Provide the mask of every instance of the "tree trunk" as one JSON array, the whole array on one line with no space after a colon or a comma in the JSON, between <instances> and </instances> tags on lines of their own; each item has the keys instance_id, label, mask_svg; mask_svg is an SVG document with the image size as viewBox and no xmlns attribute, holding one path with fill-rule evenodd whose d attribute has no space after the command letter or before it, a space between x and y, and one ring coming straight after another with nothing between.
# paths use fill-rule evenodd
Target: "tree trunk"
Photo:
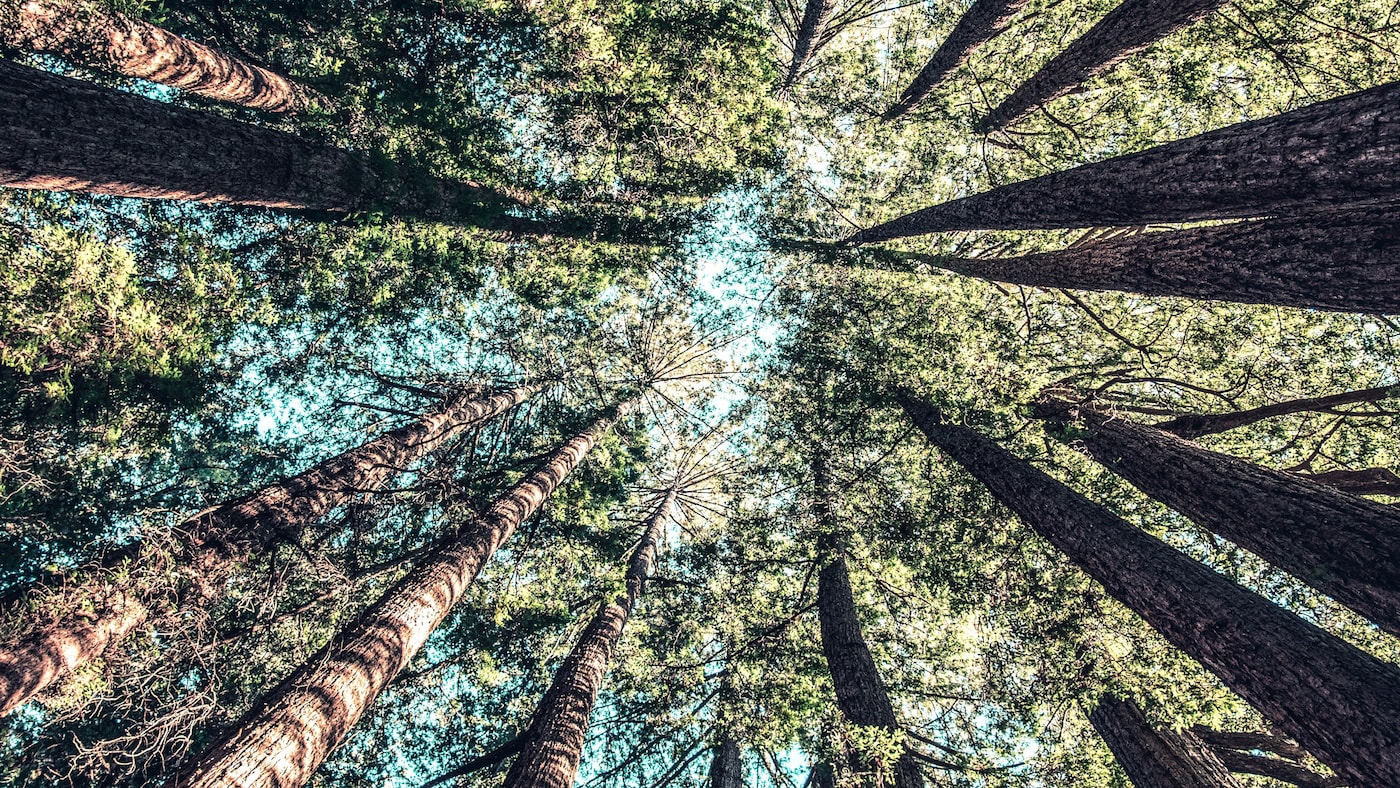
<instances>
[{"instance_id":1,"label":"tree trunk","mask_svg":"<svg viewBox=\"0 0 1400 788\"><path fill-rule=\"evenodd\" d=\"M247 496L198 513L179 526L182 548L173 573L160 557L143 550L140 544L119 552L87 570L93 580L71 592L61 592L66 613L53 624L38 626L14 647L0 652L0 717L8 713L65 674L95 659L130 633L171 597L176 608L207 603L219 596L229 575L250 556L264 552L360 493L376 490L408 465L445 443L453 436L524 401L536 388L522 387L481 398L478 394L458 394L444 407L322 463L297 476L269 485ZM114 591L105 587L107 576L128 566L122 590ZM179 586L171 589L172 574Z\"/></svg>"},{"instance_id":2,"label":"tree trunk","mask_svg":"<svg viewBox=\"0 0 1400 788\"><path fill-rule=\"evenodd\" d=\"M943 423L935 408L907 396L901 403L929 440L963 466L1027 524L1173 644L1202 663L1228 686L1340 775L1360 786L1400 785L1400 670L1362 651L1234 583L1086 499L969 428Z\"/></svg>"},{"instance_id":3,"label":"tree trunk","mask_svg":"<svg viewBox=\"0 0 1400 788\"><path fill-rule=\"evenodd\" d=\"M827 762L820 762L812 766L803 788L836 788L835 775L831 764Z\"/></svg>"},{"instance_id":4,"label":"tree trunk","mask_svg":"<svg viewBox=\"0 0 1400 788\"><path fill-rule=\"evenodd\" d=\"M646 525L643 535L631 558L624 579L625 593L601 607L559 669L535 712L521 752L512 765L505 780L505 788L568 788L573 785L582 755L585 738L593 706L630 613L642 592L655 560L664 525L675 500L673 490L668 492Z\"/></svg>"},{"instance_id":5,"label":"tree trunk","mask_svg":"<svg viewBox=\"0 0 1400 788\"><path fill-rule=\"evenodd\" d=\"M1238 124L1138 152L1008 185L911 213L854 235L849 243L862 244L934 232L973 229L1053 229L1079 227L1126 226L1312 212L1343 205L1395 203L1400 191L1400 83L1392 83L1261 120Z\"/></svg>"},{"instance_id":6,"label":"tree trunk","mask_svg":"<svg viewBox=\"0 0 1400 788\"><path fill-rule=\"evenodd\" d=\"M1000 259L942 259L920 255L921 259L948 270L995 281L1041 287L1124 292L1353 312L1400 313L1400 209L1384 207L1322 213L1305 217L1252 221L1166 232L1153 232L1043 253Z\"/></svg>"},{"instance_id":7,"label":"tree trunk","mask_svg":"<svg viewBox=\"0 0 1400 788\"><path fill-rule=\"evenodd\" d=\"M744 788L743 767L740 749L735 739L726 735L714 749L709 775L709 788Z\"/></svg>"},{"instance_id":8,"label":"tree trunk","mask_svg":"<svg viewBox=\"0 0 1400 788\"><path fill-rule=\"evenodd\" d=\"M1295 761L1301 760L1307 757L1307 752L1295 742L1275 734L1258 732L1220 731L1201 725L1193 725L1190 732L1207 744L1218 749L1251 750L1259 750L1273 753Z\"/></svg>"},{"instance_id":9,"label":"tree trunk","mask_svg":"<svg viewBox=\"0 0 1400 788\"><path fill-rule=\"evenodd\" d=\"M344 213L377 210L429 219L458 220L494 227L512 217L496 218L502 208L520 201L479 184L438 180L398 168L360 153L314 144L287 133L229 120L6 62L0 63L0 185L18 188L92 192L127 197L186 200L285 209Z\"/></svg>"},{"instance_id":10,"label":"tree trunk","mask_svg":"<svg viewBox=\"0 0 1400 788\"><path fill-rule=\"evenodd\" d=\"M887 121L900 117L916 106L950 74L967 60L973 50L1001 34L1030 0L976 0L909 86L903 91L898 102L887 111L883 117Z\"/></svg>"},{"instance_id":11,"label":"tree trunk","mask_svg":"<svg viewBox=\"0 0 1400 788\"><path fill-rule=\"evenodd\" d=\"M237 785L243 788L301 788L392 679L410 661L469 586L489 558L526 518L532 515L578 465L616 418L611 411L557 450L474 521L441 542L439 547L262 699L237 724L217 737L199 756L177 771L171 782L172 788L189 788Z\"/></svg>"},{"instance_id":12,"label":"tree trunk","mask_svg":"<svg viewBox=\"0 0 1400 788\"><path fill-rule=\"evenodd\" d=\"M0 44L16 49L55 55L71 62L170 86L216 100L278 113L292 113L328 103L322 96L275 73L139 20L128 18L88 0L7 0L11 14L0 11Z\"/></svg>"},{"instance_id":13,"label":"tree trunk","mask_svg":"<svg viewBox=\"0 0 1400 788\"><path fill-rule=\"evenodd\" d=\"M1400 511L1374 501L1341 492L1282 471L1267 469L1242 459L1210 451L1188 441L1088 404L1077 409L1084 428L1073 433L1095 459L1149 496L1178 511L1205 529L1232 541L1372 621L1391 634L1400 635ZM1045 401L1039 408L1054 421L1071 415L1072 404L1061 401Z\"/></svg>"},{"instance_id":14,"label":"tree trunk","mask_svg":"<svg viewBox=\"0 0 1400 788\"><path fill-rule=\"evenodd\" d=\"M816 51L827 24L836 8L836 0L808 0L794 40L792 58L787 75L782 85L784 90L793 86Z\"/></svg>"},{"instance_id":15,"label":"tree trunk","mask_svg":"<svg viewBox=\"0 0 1400 788\"><path fill-rule=\"evenodd\" d=\"M1359 470L1342 469L1312 474L1294 473L1300 478L1345 492L1358 495L1379 495L1400 496L1400 477L1385 467L1373 467Z\"/></svg>"},{"instance_id":16,"label":"tree trunk","mask_svg":"<svg viewBox=\"0 0 1400 788\"><path fill-rule=\"evenodd\" d=\"M1229 749L1218 749L1215 754L1223 764L1233 772L1267 777L1304 788L1338 788L1347 784L1339 777L1323 775L1301 766L1281 759L1261 756Z\"/></svg>"},{"instance_id":17,"label":"tree trunk","mask_svg":"<svg viewBox=\"0 0 1400 788\"><path fill-rule=\"evenodd\" d=\"M1157 730L1148 724L1140 708L1134 703L1105 695L1089 715L1089 721L1105 742L1136 788L1240 788L1240 784L1210 748L1188 731Z\"/></svg>"},{"instance_id":18,"label":"tree trunk","mask_svg":"<svg viewBox=\"0 0 1400 788\"><path fill-rule=\"evenodd\" d=\"M1177 417L1169 421L1153 424L1154 428L1188 439L1222 432L1249 425L1270 417L1306 412L1324 411L1346 405L1365 403L1374 403L1400 396L1400 386L1391 385L1345 392L1319 397L1297 399L1230 413L1216 414L1190 414Z\"/></svg>"}]
</instances>

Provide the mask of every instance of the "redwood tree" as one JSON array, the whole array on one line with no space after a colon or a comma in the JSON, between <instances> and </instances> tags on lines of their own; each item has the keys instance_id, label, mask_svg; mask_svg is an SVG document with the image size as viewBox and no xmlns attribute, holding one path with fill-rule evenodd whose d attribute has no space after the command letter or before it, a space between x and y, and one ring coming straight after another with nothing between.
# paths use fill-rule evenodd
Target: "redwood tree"
<instances>
[{"instance_id":1,"label":"redwood tree","mask_svg":"<svg viewBox=\"0 0 1400 788\"><path fill-rule=\"evenodd\" d=\"M731 736L725 736L714 748L709 774L709 788L744 788L742 753L736 740Z\"/></svg>"},{"instance_id":2,"label":"redwood tree","mask_svg":"<svg viewBox=\"0 0 1400 788\"><path fill-rule=\"evenodd\" d=\"M835 0L808 0L794 38L792 57L782 87L787 88L796 83L802 72L818 48L828 23L836 9L837 4Z\"/></svg>"},{"instance_id":3,"label":"redwood tree","mask_svg":"<svg viewBox=\"0 0 1400 788\"><path fill-rule=\"evenodd\" d=\"M1239 411L1217 414L1187 414L1175 417L1168 421L1156 423L1153 427L1187 439L1223 432L1252 424L1267 418L1305 412L1324 411L1347 405L1366 403L1376 403L1400 396L1400 386L1388 385L1316 397L1291 400Z\"/></svg>"},{"instance_id":4,"label":"redwood tree","mask_svg":"<svg viewBox=\"0 0 1400 788\"><path fill-rule=\"evenodd\" d=\"M1089 721L1105 742L1136 788L1240 788L1240 784L1210 748L1190 731L1157 730L1149 724L1140 708L1135 703L1104 694L1089 716Z\"/></svg>"},{"instance_id":5,"label":"redwood tree","mask_svg":"<svg viewBox=\"0 0 1400 788\"><path fill-rule=\"evenodd\" d=\"M945 39L910 85L903 91L898 101L883 116L886 121L900 117L916 106L970 56L973 50L1001 34L1030 0L976 0Z\"/></svg>"}]
</instances>

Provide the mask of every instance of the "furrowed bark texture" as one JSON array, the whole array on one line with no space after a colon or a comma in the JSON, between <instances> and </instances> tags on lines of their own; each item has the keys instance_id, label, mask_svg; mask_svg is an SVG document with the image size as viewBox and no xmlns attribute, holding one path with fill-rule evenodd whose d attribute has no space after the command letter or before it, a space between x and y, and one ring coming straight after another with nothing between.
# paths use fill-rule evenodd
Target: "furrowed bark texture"
<instances>
[{"instance_id":1,"label":"furrowed bark texture","mask_svg":"<svg viewBox=\"0 0 1400 788\"><path fill-rule=\"evenodd\" d=\"M714 749L709 775L709 782L710 788L744 788L741 752L737 742L731 737L726 736Z\"/></svg>"},{"instance_id":2,"label":"furrowed bark texture","mask_svg":"<svg viewBox=\"0 0 1400 788\"><path fill-rule=\"evenodd\" d=\"M430 219L470 219L486 206L516 203L511 197L473 183L440 181L372 160L364 154L310 143L293 135L182 108L0 60L0 185L18 188L91 192L125 197L186 200L284 209L341 212L378 209Z\"/></svg>"},{"instance_id":3,"label":"furrowed bark texture","mask_svg":"<svg viewBox=\"0 0 1400 788\"><path fill-rule=\"evenodd\" d=\"M1151 425L1158 429L1188 439L1222 432L1251 424L1270 417L1335 408L1346 405L1362 403L1373 403L1400 396L1400 386L1382 386L1367 389L1350 391L1321 397L1297 399L1230 413L1216 414L1189 414Z\"/></svg>"},{"instance_id":4,"label":"furrowed bark texture","mask_svg":"<svg viewBox=\"0 0 1400 788\"><path fill-rule=\"evenodd\" d=\"M1255 755L1250 753L1227 749L1218 749L1216 753L1221 762L1233 772L1267 777L1304 788L1338 788L1347 784L1343 779L1333 776L1323 775L1293 763L1281 759Z\"/></svg>"},{"instance_id":5,"label":"furrowed bark texture","mask_svg":"<svg viewBox=\"0 0 1400 788\"><path fill-rule=\"evenodd\" d=\"M1024 181L916 211L852 236L850 243L861 244L941 231L976 229L1042 229L1138 225L1312 212L1336 206L1396 202L1400 195L1400 83L1393 83L1260 120L1247 122L1129 154Z\"/></svg>"},{"instance_id":6,"label":"furrowed bark texture","mask_svg":"<svg viewBox=\"0 0 1400 788\"><path fill-rule=\"evenodd\" d=\"M500 498L476 520L449 538L337 635L327 645L265 696L245 717L218 738L171 779L175 788L241 787L298 788L305 784L397 673L409 662L473 581L487 560L527 517L534 513L582 460L615 417L608 414L548 457L539 467Z\"/></svg>"},{"instance_id":7,"label":"furrowed bark texture","mask_svg":"<svg viewBox=\"0 0 1400 788\"><path fill-rule=\"evenodd\" d=\"M1049 252L1003 259L927 259L941 268L994 281L1051 288L1125 292L1311 308L1334 311L1400 313L1400 209L1373 208L1356 211L1327 212L1301 218L1273 219L1166 232L1154 232Z\"/></svg>"},{"instance_id":8,"label":"furrowed bark texture","mask_svg":"<svg viewBox=\"0 0 1400 788\"><path fill-rule=\"evenodd\" d=\"M1085 429L1074 435L1095 459L1151 497L1184 514L1198 525L1235 543L1364 616L1392 634L1400 635L1400 510L1244 460L1204 449L1196 444L1092 406L1080 406L1079 415Z\"/></svg>"},{"instance_id":9,"label":"furrowed bark texture","mask_svg":"<svg viewBox=\"0 0 1400 788\"><path fill-rule=\"evenodd\" d=\"M826 26L836 8L836 0L808 0L794 40L792 60L782 87L787 88L795 84L818 47L819 40L825 31Z\"/></svg>"},{"instance_id":10,"label":"furrowed bark texture","mask_svg":"<svg viewBox=\"0 0 1400 788\"><path fill-rule=\"evenodd\" d=\"M1240 788L1240 784L1210 748L1188 731L1156 730L1149 724L1140 708L1131 702L1104 695L1089 716L1089 721L1105 742L1136 788Z\"/></svg>"},{"instance_id":11,"label":"furrowed bark texture","mask_svg":"<svg viewBox=\"0 0 1400 788\"><path fill-rule=\"evenodd\" d=\"M1198 20L1224 4L1225 0L1126 0L1018 88L977 125L981 133L1005 128L1040 105L1071 92L1092 77L1108 71L1130 56Z\"/></svg>"},{"instance_id":12,"label":"furrowed bark texture","mask_svg":"<svg viewBox=\"0 0 1400 788\"><path fill-rule=\"evenodd\" d=\"M670 491L647 523L642 538L632 554L624 580L626 591L610 603L604 604L581 635L579 641L557 671L533 718L521 752L513 763L504 783L507 788L568 788L573 785L578 769L593 706L630 613L642 593L656 557L665 522L675 500L675 492Z\"/></svg>"},{"instance_id":13,"label":"furrowed bark texture","mask_svg":"<svg viewBox=\"0 0 1400 788\"><path fill-rule=\"evenodd\" d=\"M1026 523L1172 643L1217 675L1229 687L1351 784L1374 787L1400 785L1400 669L1363 652L1229 580L1086 499L969 428L942 423L935 409L916 399L902 398L902 405L931 442L964 467Z\"/></svg>"},{"instance_id":14,"label":"furrowed bark texture","mask_svg":"<svg viewBox=\"0 0 1400 788\"><path fill-rule=\"evenodd\" d=\"M10 13L0 12L0 43L16 49L56 55L68 61L185 90L208 98L272 112L292 113L328 103L320 95L280 75L142 21L128 18L86 0L6 0L12 7Z\"/></svg>"},{"instance_id":15,"label":"furrowed bark texture","mask_svg":"<svg viewBox=\"0 0 1400 788\"><path fill-rule=\"evenodd\" d=\"M964 63L974 50L1002 33L1030 0L976 0L912 82L902 93L898 102L885 113L884 120L896 119L915 107L957 68Z\"/></svg>"},{"instance_id":16,"label":"furrowed bark texture","mask_svg":"<svg viewBox=\"0 0 1400 788\"><path fill-rule=\"evenodd\" d=\"M64 606L72 612L35 631L11 649L0 650L0 717L6 714L66 674L91 661L124 638L157 610L207 604L218 598L228 577L250 557L263 552L361 493L377 490L395 475L466 428L485 421L524 401L536 388L522 387L485 397L466 393L453 397L443 408L328 460L295 477L274 483L242 498L196 514L179 526L181 549L176 561L180 587L170 587L170 574L157 565L161 562L137 545L112 556L90 569L92 588L80 588L65 597ZM126 589L116 593L99 585L103 578L127 563L134 571Z\"/></svg>"}]
</instances>

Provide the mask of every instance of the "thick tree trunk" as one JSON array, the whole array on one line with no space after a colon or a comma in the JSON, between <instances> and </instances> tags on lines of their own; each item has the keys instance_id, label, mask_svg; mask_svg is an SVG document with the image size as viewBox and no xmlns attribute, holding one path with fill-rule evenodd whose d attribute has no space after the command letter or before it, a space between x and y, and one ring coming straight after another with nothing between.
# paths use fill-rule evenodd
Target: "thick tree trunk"
<instances>
[{"instance_id":1,"label":"thick tree trunk","mask_svg":"<svg viewBox=\"0 0 1400 788\"><path fill-rule=\"evenodd\" d=\"M806 66L816 51L827 24L835 10L837 5L835 0L808 0L794 40L792 58L787 75L782 85L785 91L797 82Z\"/></svg>"},{"instance_id":2,"label":"thick tree trunk","mask_svg":"<svg viewBox=\"0 0 1400 788\"><path fill-rule=\"evenodd\" d=\"M395 214L496 226L499 210L518 201L497 191L472 183L443 181L401 170L363 154L310 143L293 135L201 113L0 60L0 185L19 188L90 192L127 197L186 200L286 209L342 212L381 210Z\"/></svg>"},{"instance_id":3,"label":"thick tree trunk","mask_svg":"<svg viewBox=\"0 0 1400 788\"><path fill-rule=\"evenodd\" d=\"M935 408L907 396L901 402L928 439L964 467L1026 523L1172 643L1211 670L1229 687L1341 776L1360 786L1400 786L1400 670L1350 645L1220 575L1086 499L969 428L943 423Z\"/></svg>"},{"instance_id":4,"label":"thick tree trunk","mask_svg":"<svg viewBox=\"0 0 1400 788\"><path fill-rule=\"evenodd\" d=\"M125 17L91 0L6 0L8 11L0 11L0 44L16 49L56 55L68 61L185 90L212 99L279 113L291 113L327 103L320 95L280 75L142 21Z\"/></svg>"},{"instance_id":5,"label":"thick tree trunk","mask_svg":"<svg viewBox=\"0 0 1400 788\"><path fill-rule=\"evenodd\" d=\"M976 48L1000 35L1030 0L976 0L909 86L903 91L898 102L889 109L882 118L888 121L900 117L916 106L957 68L962 65Z\"/></svg>"},{"instance_id":6,"label":"thick tree trunk","mask_svg":"<svg viewBox=\"0 0 1400 788\"><path fill-rule=\"evenodd\" d=\"M399 472L468 427L484 421L524 401L536 388L523 387L483 397L476 393L456 395L445 407L326 461L297 476L269 485L247 496L193 515L180 526L182 550L173 573L139 545L121 552L88 569L90 586L63 593L64 607L71 612L57 616L57 622L37 627L14 647L0 651L0 715L6 714L65 674L97 658L151 616L153 609L172 601L176 607L204 604L218 597L229 575L250 556L263 552L363 492L376 490ZM122 589L114 591L105 587L106 577L126 565Z\"/></svg>"},{"instance_id":7,"label":"thick tree trunk","mask_svg":"<svg viewBox=\"0 0 1400 788\"><path fill-rule=\"evenodd\" d=\"M664 525L675 500L675 491L670 491L647 522L643 535L631 558L624 579L626 593L601 607L555 675L550 687L538 705L525 738L523 749L512 765L505 780L505 788L568 788L573 785L582 755L588 725L596 698L631 611L642 592L655 560Z\"/></svg>"},{"instance_id":8,"label":"thick tree trunk","mask_svg":"<svg viewBox=\"0 0 1400 788\"><path fill-rule=\"evenodd\" d=\"M744 788L743 767L741 753L738 743L733 737L725 736L714 749L709 774L709 788Z\"/></svg>"},{"instance_id":9,"label":"thick tree trunk","mask_svg":"<svg viewBox=\"0 0 1400 788\"><path fill-rule=\"evenodd\" d=\"M1103 226L1125 226L1312 212L1342 205L1380 204L1400 202L1400 83L1393 83L1260 120L1246 122L1139 152L1081 166L923 209L854 235L849 242L861 244L941 231L976 229L1048 229Z\"/></svg>"},{"instance_id":10,"label":"thick tree trunk","mask_svg":"<svg viewBox=\"0 0 1400 788\"><path fill-rule=\"evenodd\" d=\"M1400 209L1384 207L1321 213L1305 217L1253 221L1166 232L1153 232L1055 251L1010 258L946 259L920 256L927 262L948 270L995 281L1041 287L1124 292L1354 312L1400 313Z\"/></svg>"},{"instance_id":11,"label":"thick tree trunk","mask_svg":"<svg viewBox=\"0 0 1400 788\"><path fill-rule=\"evenodd\" d=\"M1093 76L1106 72L1130 56L1198 20L1224 4L1225 0L1126 0L1018 88L978 124L978 131L984 133L1005 128L1037 107L1073 91Z\"/></svg>"},{"instance_id":12,"label":"thick tree trunk","mask_svg":"<svg viewBox=\"0 0 1400 788\"><path fill-rule=\"evenodd\" d=\"M1202 527L1232 541L1365 617L1390 633L1400 635L1400 510L1238 458L1206 450L1191 442L1087 404L1077 409L1084 428L1073 433L1095 459L1149 496L1178 511ZM1054 421L1073 416L1071 403L1049 399L1038 408Z\"/></svg>"},{"instance_id":13,"label":"thick tree trunk","mask_svg":"<svg viewBox=\"0 0 1400 788\"><path fill-rule=\"evenodd\" d=\"M1211 749L1189 731L1155 730L1147 721L1143 713L1134 703L1105 695L1089 715L1089 721L1105 742L1136 788L1241 788L1239 783Z\"/></svg>"},{"instance_id":14,"label":"thick tree trunk","mask_svg":"<svg viewBox=\"0 0 1400 788\"><path fill-rule=\"evenodd\" d=\"M1400 396L1400 386L1382 386L1367 389L1350 391L1319 397L1297 399L1230 413L1214 414L1189 414L1151 425L1157 429L1188 439L1227 431L1252 424L1267 418L1298 413L1328 410L1347 405L1363 403L1375 403Z\"/></svg>"},{"instance_id":15,"label":"thick tree trunk","mask_svg":"<svg viewBox=\"0 0 1400 788\"><path fill-rule=\"evenodd\" d=\"M301 788L392 679L409 662L470 585L488 559L525 519L534 513L578 465L616 418L611 412L565 444L461 531L444 539L438 548L253 707L237 724L217 737L201 754L179 770L171 780L172 788L239 786L243 788Z\"/></svg>"}]
</instances>

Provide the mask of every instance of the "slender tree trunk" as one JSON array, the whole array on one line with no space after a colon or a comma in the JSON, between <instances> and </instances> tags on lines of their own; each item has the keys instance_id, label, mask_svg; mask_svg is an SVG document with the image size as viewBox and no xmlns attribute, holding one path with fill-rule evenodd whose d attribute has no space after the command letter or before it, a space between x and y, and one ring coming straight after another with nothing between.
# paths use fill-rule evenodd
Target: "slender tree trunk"
<instances>
[{"instance_id":1,"label":"slender tree trunk","mask_svg":"<svg viewBox=\"0 0 1400 788\"><path fill-rule=\"evenodd\" d=\"M808 0L795 37L792 58L787 75L781 87L785 90L797 82L802 72L816 51L827 24L835 10L837 5L835 0Z\"/></svg>"},{"instance_id":2,"label":"slender tree trunk","mask_svg":"<svg viewBox=\"0 0 1400 788\"><path fill-rule=\"evenodd\" d=\"M1251 750L1259 750L1273 753L1297 762L1307 757L1307 752L1295 742L1275 734L1258 732L1220 731L1201 725L1194 725L1190 731L1198 738L1207 744L1218 749Z\"/></svg>"},{"instance_id":3,"label":"slender tree trunk","mask_svg":"<svg viewBox=\"0 0 1400 788\"><path fill-rule=\"evenodd\" d=\"M714 748L709 775L709 788L744 788L743 767L740 747L734 737L726 736Z\"/></svg>"},{"instance_id":4,"label":"slender tree trunk","mask_svg":"<svg viewBox=\"0 0 1400 788\"><path fill-rule=\"evenodd\" d=\"M1352 470L1344 469L1312 474L1294 473L1300 478L1345 492L1357 495L1379 495L1400 496L1400 476L1386 468L1374 467L1364 469Z\"/></svg>"},{"instance_id":5,"label":"slender tree trunk","mask_svg":"<svg viewBox=\"0 0 1400 788\"><path fill-rule=\"evenodd\" d=\"M1373 501L1341 492L1285 472L1264 468L1248 461L1207 450L1191 442L1088 404L1077 408L1084 429L1072 433L1095 459L1149 496L1177 510L1202 527L1232 541L1372 621L1389 633L1400 635L1400 510ZM1055 422L1071 417L1074 405L1057 399L1041 402L1039 411Z\"/></svg>"},{"instance_id":6,"label":"slender tree trunk","mask_svg":"<svg viewBox=\"0 0 1400 788\"><path fill-rule=\"evenodd\" d=\"M994 281L1042 287L1116 291L1351 312L1400 313L1400 208L1385 207L1323 213L1302 217L1243 222L1167 232L1153 232L1049 252L1002 259L919 258L941 268Z\"/></svg>"},{"instance_id":7,"label":"slender tree trunk","mask_svg":"<svg viewBox=\"0 0 1400 788\"><path fill-rule=\"evenodd\" d=\"M813 765L803 788L836 788L835 774L831 764L823 761Z\"/></svg>"},{"instance_id":8,"label":"slender tree trunk","mask_svg":"<svg viewBox=\"0 0 1400 788\"><path fill-rule=\"evenodd\" d=\"M534 513L577 466L616 418L611 411L545 459L543 463L459 532L444 539L438 548L339 633L322 649L260 700L239 722L217 737L200 755L177 771L171 781L172 788L239 786L243 788L301 788L392 679L409 662L470 585L488 559L525 519Z\"/></svg>"},{"instance_id":9,"label":"slender tree trunk","mask_svg":"<svg viewBox=\"0 0 1400 788\"><path fill-rule=\"evenodd\" d=\"M861 244L942 231L974 229L1048 229L1102 226L1138 226L1146 224L1307 213L1344 205L1395 203L1400 197L1400 83L1392 83L1261 120L1237 124L1205 134L1002 187L911 213L854 235L849 243Z\"/></svg>"},{"instance_id":10,"label":"slender tree trunk","mask_svg":"<svg viewBox=\"0 0 1400 788\"><path fill-rule=\"evenodd\" d=\"M128 635L170 599L176 607L205 604L219 596L228 576L251 556L262 552L363 492L376 490L401 470L473 424L480 423L524 401L536 388L523 387L483 397L476 393L454 396L445 407L326 461L297 476L269 485L247 496L198 513L179 526L182 547L173 572L160 557L136 545L88 569L91 580L72 591L59 591L65 611L53 624L39 625L11 648L0 650L0 715L4 715L77 667L93 660ZM110 588L106 578L125 566L127 578L119 589Z\"/></svg>"},{"instance_id":11,"label":"slender tree trunk","mask_svg":"<svg viewBox=\"0 0 1400 788\"><path fill-rule=\"evenodd\" d=\"M281 113L298 112L312 106L328 104L322 96L273 72L142 21L128 18L90 0L6 0L9 13L0 10L0 44L16 49L56 55L68 61L185 90L208 98L257 109Z\"/></svg>"},{"instance_id":12,"label":"slender tree trunk","mask_svg":"<svg viewBox=\"0 0 1400 788\"><path fill-rule=\"evenodd\" d=\"M887 121L900 117L916 106L957 68L962 65L976 48L1000 35L1030 0L976 0L909 86L903 91L898 102L887 111L883 117Z\"/></svg>"},{"instance_id":13,"label":"slender tree trunk","mask_svg":"<svg viewBox=\"0 0 1400 788\"><path fill-rule=\"evenodd\" d=\"M340 212L379 210L431 219L459 220L492 227L511 218L497 219L500 210L520 201L479 184L443 181L400 169L360 153L315 144L286 133L234 121L6 62L0 60L0 185L18 188L92 192L127 197L186 200L286 209Z\"/></svg>"},{"instance_id":14,"label":"slender tree trunk","mask_svg":"<svg viewBox=\"0 0 1400 788\"><path fill-rule=\"evenodd\" d=\"M1333 776L1323 775L1301 766L1281 759L1262 756L1230 749L1218 749L1215 754L1223 764L1233 772L1267 777L1304 788L1338 788L1347 784L1343 779Z\"/></svg>"},{"instance_id":15,"label":"slender tree trunk","mask_svg":"<svg viewBox=\"0 0 1400 788\"><path fill-rule=\"evenodd\" d=\"M1241 788L1239 783L1211 749L1189 731L1155 730L1147 721L1140 708L1132 702L1105 695L1089 715L1089 721L1105 742L1136 788Z\"/></svg>"},{"instance_id":16,"label":"slender tree trunk","mask_svg":"<svg viewBox=\"0 0 1400 788\"><path fill-rule=\"evenodd\" d=\"M924 402L904 396L901 404L929 439L976 477L1033 529L1172 643L1217 675L1229 687L1336 772L1360 787L1400 785L1400 671L1236 584L1074 492L969 428L943 423L936 410Z\"/></svg>"},{"instance_id":17,"label":"slender tree trunk","mask_svg":"<svg viewBox=\"0 0 1400 788\"><path fill-rule=\"evenodd\" d=\"M1073 91L1090 78L1108 71L1130 56L1200 19L1224 4L1225 0L1126 0L1023 84L978 124L978 131L984 133L1005 128L1037 107Z\"/></svg>"},{"instance_id":18,"label":"slender tree trunk","mask_svg":"<svg viewBox=\"0 0 1400 788\"><path fill-rule=\"evenodd\" d=\"M1230 413L1216 414L1191 414L1179 416L1168 421L1154 424L1154 428L1188 439L1223 432L1252 424L1267 418L1298 413L1330 410L1341 406L1364 403L1375 403L1400 396L1400 386L1391 385L1344 392L1313 398L1302 398Z\"/></svg>"},{"instance_id":19,"label":"slender tree trunk","mask_svg":"<svg viewBox=\"0 0 1400 788\"><path fill-rule=\"evenodd\" d=\"M586 732L595 701L628 618L642 592L655 560L664 525L675 500L673 489L667 493L655 512L648 520L642 537L632 556L624 580L626 593L601 607L559 669L535 712L521 752L512 765L503 784L508 788L568 788L573 785L582 755Z\"/></svg>"}]
</instances>

